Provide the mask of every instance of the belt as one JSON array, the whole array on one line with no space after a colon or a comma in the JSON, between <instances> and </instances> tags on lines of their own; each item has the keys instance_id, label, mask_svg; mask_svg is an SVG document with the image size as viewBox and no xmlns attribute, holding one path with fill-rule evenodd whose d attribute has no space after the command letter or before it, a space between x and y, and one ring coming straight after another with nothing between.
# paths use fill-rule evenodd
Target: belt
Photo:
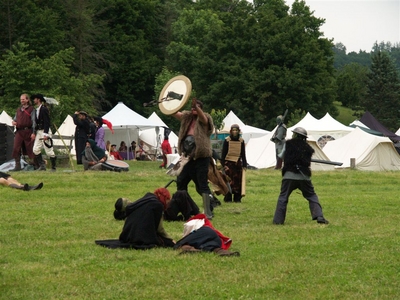
<instances>
[{"instance_id":1,"label":"belt","mask_svg":"<svg viewBox=\"0 0 400 300\"><path fill-rule=\"evenodd\" d=\"M22 128L17 128L17 130L28 130L32 128L29 127L26 127Z\"/></svg>"}]
</instances>

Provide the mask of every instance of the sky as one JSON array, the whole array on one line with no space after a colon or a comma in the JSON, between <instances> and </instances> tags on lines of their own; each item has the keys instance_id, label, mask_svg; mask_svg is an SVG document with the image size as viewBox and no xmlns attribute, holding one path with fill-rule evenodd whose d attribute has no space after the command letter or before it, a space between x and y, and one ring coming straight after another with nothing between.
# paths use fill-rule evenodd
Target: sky
<instances>
[{"instance_id":1,"label":"sky","mask_svg":"<svg viewBox=\"0 0 400 300\"><path fill-rule=\"evenodd\" d=\"M400 0L305 0L307 6L309 6L311 11L314 11L314 16L325 19L325 24L321 26L320 30L324 33L324 38L334 39L333 44L342 43L346 48L347 53L363 51L370 52L375 42L383 42L400 43ZM287 5L290 6L295 0L285 0Z\"/></svg>"}]
</instances>

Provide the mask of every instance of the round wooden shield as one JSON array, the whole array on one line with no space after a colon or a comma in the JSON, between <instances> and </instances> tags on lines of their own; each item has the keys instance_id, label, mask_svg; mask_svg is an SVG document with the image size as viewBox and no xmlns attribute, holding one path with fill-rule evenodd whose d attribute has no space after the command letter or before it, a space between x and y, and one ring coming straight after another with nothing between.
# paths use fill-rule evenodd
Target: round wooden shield
<instances>
[{"instance_id":1,"label":"round wooden shield","mask_svg":"<svg viewBox=\"0 0 400 300\"><path fill-rule=\"evenodd\" d=\"M159 97L159 108L162 113L166 115L171 115L177 112L184 107L188 100L190 96L192 87L191 82L187 77L183 75L179 75L169 80L162 90Z\"/></svg>"},{"instance_id":2,"label":"round wooden shield","mask_svg":"<svg viewBox=\"0 0 400 300\"><path fill-rule=\"evenodd\" d=\"M120 168L124 171L128 171L129 170L129 166L126 162L119 160L108 160L103 163L111 167L116 167Z\"/></svg>"}]
</instances>

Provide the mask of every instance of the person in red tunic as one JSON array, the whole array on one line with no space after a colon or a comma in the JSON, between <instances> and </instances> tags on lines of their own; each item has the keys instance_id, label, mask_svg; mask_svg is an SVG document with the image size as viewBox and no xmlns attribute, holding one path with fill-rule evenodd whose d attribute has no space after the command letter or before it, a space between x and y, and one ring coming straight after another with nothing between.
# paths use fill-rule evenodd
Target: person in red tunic
<instances>
[{"instance_id":1,"label":"person in red tunic","mask_svg":"<svg viewBox=\"0 0 400 300\"><path fill-rule=\"evenodd\" d=\"M33 153L33 146L35 138L34 131L36 120L35 110L31 103L28 95L23 93L20 97L20 101L21 105L17 110L12 122L16 129L14 140L14 144L13 149L12 156L15 160L15 167L12 171L21 171L21 154L26 153L32 161L35 157Z\"/></svg>"}]
</instances>

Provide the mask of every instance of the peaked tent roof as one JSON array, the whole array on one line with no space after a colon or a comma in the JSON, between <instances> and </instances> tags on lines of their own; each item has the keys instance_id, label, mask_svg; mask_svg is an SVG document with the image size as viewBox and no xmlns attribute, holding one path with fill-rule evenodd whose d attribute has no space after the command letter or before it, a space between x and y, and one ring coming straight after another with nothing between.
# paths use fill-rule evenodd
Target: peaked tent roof
<instances>
[{"instance_id":1,"label":"peaked tent roof","mask_svg":"<svg viewBox=\"0 0 400 300\"><path fill-rule=\"evenodd\" d=\"M149 120L127 107L123 102L119 102L115 107L102 117L103 118L111 122L114 130L121 128L137 128L142 130L156 127L159 125Z\"/></svg>"},{"instance_id":2,"label":"peaked tent roof","mask_svg":"<svg viewBox=\"0 0 400 300\"><path fill-rule=\"evenodd\" d=\"M223 120L224 125L223 129L218 132L221 133L229 133L231 128L231 125L236 124L238 124L241 129L243 129L245 125L236 115L233 111L230 111Z\"/></svg>"},{"instance_id":3,"label":"peaked tent roof","mask_svg":"<svg viewBox=\"0 0 400 300\"><path fill-rule=\"evenodd\" d=\"M13 120L11 116L8 115L6 111L3 110L1 114L0 115L0 123L1 123L5 124L9 126L13 126L12 124L12 120Z\"/></svg>"},{"instance_id":4,"label":"peaked tent roof","mask_svg":"<svg viewBox=\"0 0 400 300\"><path fill-rule=\"evenodd\" d=\"M365 132L359 128L355 128L354 131L339 139L328 142L324 148L325 154L334 161L343 162L343 165L336 168L349 168L351 158L355 158L356 169L361 170L377 171L390 170L400 170L400 155L398 154L389 138L372 135Z\"/></svg>"},{"instance_id":5,"label":"peaked tent roof","mask_svg":"<svg viewBox=\"0 0 400 300\"><path fill-rule=\"evenodd\" d=\"M360 119L361 122L369 127L369 128L380 132L385 136L396 142L400 141L400 136L397 135L389 130L376 119L370 112L366 111Z\"/></svg>"},{"instance_id":6,"label":"peaked tent roof","mask_svg":"<svg viewBox=\"0 0 400 300\"><path fill-rule=\"evenodd\" d=\"M69 136L73 137L75 134L76 125L74 123L72 116L68 115L67 115L62 124L59 126L58 131L61 136ZM59 139L57 139L53 141L55 145L64 145L62 141ZM75 143L72 143L73 147L71 150L71 155L75 155L76 154L75 149ZM57 132L54 132L53 135L57 135Z\"/></svg>"},{"instance_id":7,"label":"peaked tent roof","mask_svg":"<svg viewBox=\"0 0 400 300\"><path fill-rule=\"evenodd\" d=\"M157 112L153 112L149 117L148 119L153 122L153 123L158 124L159 130L158 134L157 131L157 126L156 129L150 129L144 130L140 132L139 137L142 140L147 144L154 148L157 147L161 150L161 144L163 140L164 134L164 128L169 128L161 119L156 113ZM178 137L175 133L171 131L169 135L169 142L173 151L177 148L178 144Z\"/></svg>"},{"instance_id":8,"label":"peaked tent roof","mask_svg":"<svg viewBox=\"0 0 400 300\"><path fill-rule=\"evenodd\" d=\"M230 111L223 121L224 125L223 129L218 132L221 133L229 134L231 127L231 125L236 124L238 124L240 128L242 135L242 136L246 143L252 138L257 137L259 137L265 135L269 133L269 131L265 130L255 127L249 125L245 125L233 112L234 111Z\"/></svg>"},{"instance_id":9,"label":"peaked tent roof","mask_svg":"<svg viewBox=\"0 0 400 300\"><path fill-rule=\"evenodd\" d=\"M129 146L133 140L138 142L139 134L139 130L151 129L156 127L159 125L152 121L147 119L129 108L120 101L115 107L102 117L103 118L111 122L113 126L114 134L112 134L109 128L104 124L103 126L105 130L105 140L109 141L113 144L119 145L123 141Z\"/></svg>"},{"instance_id":10,"label":"peaked tent roof","mask_svg":"<svg viewBox=\"0 0 400 300\"><path fill-rule=\"evenodd\" d=\"M329 113L326 113L324 117L319 120L315 118L308 112L304 118L295 125L287 129L291 131L297 127L302 127L307 130L308 134L313 136L320 145L322 147L329 141L337 139L343 137L355 129L345 125L332 118Z\"/></svg>"}]
</instances>

